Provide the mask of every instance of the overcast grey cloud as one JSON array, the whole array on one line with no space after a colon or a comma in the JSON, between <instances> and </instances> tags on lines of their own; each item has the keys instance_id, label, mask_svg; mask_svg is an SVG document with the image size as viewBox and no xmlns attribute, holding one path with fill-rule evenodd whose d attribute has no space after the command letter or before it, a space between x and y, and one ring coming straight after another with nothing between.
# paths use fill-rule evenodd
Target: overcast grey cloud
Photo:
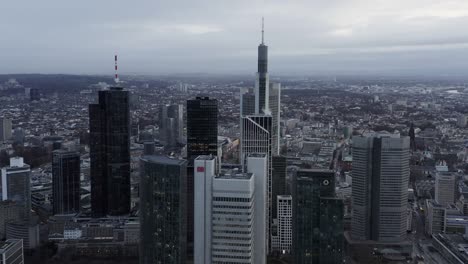
<instances>
[{"instance_id":1,"label":"overcast grey cloud","mask_svg":"<svg viewBox=\"0 0 468 264\"><path fill-rule=\"evenodd\" d=\"M256 47L260 40L261 16L266 18L266 42L270 46L271 72L275 74L330 74L357 73L460 74L468 70L468 0L325 0L270 0L174 0L170 1L148 0L129 1L125 0L102 1L90 0L70 1L56 0L32 1L18 0L0 0L0 73L71 73L102 74L112 72L113 55L116 51L120 57L120 68L123 73L161 74L172 73L252 73L256 71Z\"/></svg>"}]
</instances>

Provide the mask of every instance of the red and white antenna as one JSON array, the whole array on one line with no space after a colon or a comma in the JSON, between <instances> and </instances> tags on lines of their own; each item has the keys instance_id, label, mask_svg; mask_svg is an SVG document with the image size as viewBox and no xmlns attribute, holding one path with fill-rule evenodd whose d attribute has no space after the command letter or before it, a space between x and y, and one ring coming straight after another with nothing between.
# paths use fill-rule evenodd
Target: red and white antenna
<instances>
[{"instance_id":1,"label":"red and white antenna","mask_svg":"<svg viewBox=\"0 0 468 264\"><path fill-rule=\"evenodd\" d=\"M117 53L115 56L115 78L114 80L117 85L119 83L118 70L117 57Z\"/></svg>"}]
</instances>

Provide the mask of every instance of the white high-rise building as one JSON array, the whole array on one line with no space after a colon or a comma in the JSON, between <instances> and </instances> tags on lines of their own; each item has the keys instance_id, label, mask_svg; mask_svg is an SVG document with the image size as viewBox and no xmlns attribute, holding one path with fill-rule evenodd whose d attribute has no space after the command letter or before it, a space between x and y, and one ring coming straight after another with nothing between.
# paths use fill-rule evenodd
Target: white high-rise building
<instances>
[{"instance_id":1,"label":"white high-rise building","mask_svg":"<svg viewBox=\"0 0 468 264\"><path fill-rule=\"evenodd\" d=\"M277 214L278 226L279 246L281 253L288 253L291 251L292 241L292 195L277 195Z\"/></svg>"},{"instance_id":2,"label":"white high-rise building","mask_svg":"<svg viewBox=\"0 0 468 264\"><path fill-rule=\"evenodd\" d=\"M10 119L4 118L0 118L0 142L8 140L12 138L12 120Z\"/></svg>"},{"instance_id":3,"label":"white high-rise building","mask_svg":"<svg viewBox=\"0 0 468 264\"><path fill-rule=\"evenodd\" d=\"M455 181L456 183L455 177L456 176L451 173L447 172L437 172L435 182L435 201L439 204L443 206L446 206L455 202Z\"/></svg>"},{"instance_id":4,"label":"white high-rise building","mask_svg":"<svg viewBox=\"0 0 468 264\"><path fill-rule=\"evenodd\" d=\"M194 166L194 264L217 263L266 263L267 252L265 231L266 211L264 198L262 203L261 196L266 197L265 193L266 185L265 177L267 161L264 155L248 157L248 168L251 168L252 172L226 171L216 175L216 158L212 156L201 156L195 159ZM262 185L258 190L257 184Z\"/></svg>"},{"instance_id":5,"label":"white high-rise building","mask_svg":"<svg viewBox=\"0 0 468 264\"><path fill-rule=\"evenodd\" d=\"M376 135L368 137L361 136L353 137L353 141L352 200L353 213L351 233L354 240L369 240L385 242L396 242L403 241L406 237L408 188L410 171L409 164L410 137L388 137L384 135Z\"/></svg>"},{"instance_id":6,"label":"white high-rise building","mask_svg":"<svg viewBox=\"0 0 468 264\"><path fill-rule=\"evenodd\" d=\"M24 207L27 214L30 210L31 206L30 175L31 172L29 164L25 164L22 157L15 157L10 159L10 166L2 168L1 173L1 184L2 200L11 200L16 202Z\"/></svg>"},{"instance_id":7,"label":"white high-rise building","mask_svg":"<svg viewBox=\"0 0 468 264\"><path fill-rule=\"evenodd\" d=\"M460 114L457 118L457 126L463 128L467 126L467 116L462 114Z\"/></svg>"}]
</instances>

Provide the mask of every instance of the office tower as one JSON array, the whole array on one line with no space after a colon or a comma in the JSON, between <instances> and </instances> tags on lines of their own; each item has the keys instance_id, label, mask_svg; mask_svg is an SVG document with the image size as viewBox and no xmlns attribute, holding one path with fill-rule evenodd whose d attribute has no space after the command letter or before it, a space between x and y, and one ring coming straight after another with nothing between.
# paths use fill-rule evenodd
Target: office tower
<instances>
[{"instance_id":1,"label":"office tower","mask_svg":"<svg viewBox=\"0 0 468 264\"><path fill-rule=\"evenodd\" d=\"M278 227L278 231L280 250L283 254L291 252L292 240L292 195L278 195L277 200L277 213Z\"/></svg>"},{"instance_id":2,"label":"office tower","mask_svg":"<svg viewBox=\"0 0 468 264\"><path fill-rule=\"evenodd\" d=\"M280 109L281 87L281 83L270 83L269 102L270 107L269 107L272 118L272 151L273 155L280 155Z\"/></svg>"},{"instance_id":3,"label":"office tower","mask_svg":"<svg viewBox=\"0 0 468 264\"><path fill-rule=\"evenodd\" d=\"M436 173L435 182L435 201L439 204L443 206L446 206L455 202L455 196L456 184L455 186L456 181L455 177L456 176L451 173L447 172L438 172Z\"/></svg>"},{"instance_id":4,"label":"office tower","mask_svg":"<svg viewBox=\"0 0 468 264\"><path fill-rule=\"evenodd\" d=\"M160 107L159 120L160 131L161 141L168 147L174 147L183 142L183 106L178 104L173 105L164 105Z\"/></svg>"},{"instance_id":5,"label":"office tower","mask_svg":"<svg viewBox=\"0 0 468 264\"><path fill-rule=\"evenodd\" d=\"M6 223L11 222L16 222L21 221L24 217L24 207L20 205L15 202L7 200L8 201L0 201L0 240L6 239L5 238L6 232L5 227L6 229Z\"/></svg>"},{"instance_id":6,"label":"office tower","mask_svg":"<svg viewBox=\"0 0 468 264\"><path fill-rule=\"evenodd\" d=\"M193 100L187 100L187 159L192 160L201 155L211 155L218 156L218 145L217 141L218 131L218 104L216 99L211 99L208 97L198 97Z\"/></svg>"},{"instance_id":7,"label":"office tower","mask_svg":"<svg viewBox=\"0 0 468 264\"><path fill-rule=\"evenodd\" d=\"M457 126L461 128L465 128L467 125L467 116L463 114L460 114L457 118Z\"/></svg>"},{"instance_id":8,"label":"office tower","mask_svg":"<svg viewBox=\"0 0 468 264\"><path fill-rule=\"evenodd\" d=\"M29 215L31 207L30 175L31 173L30 166L24 163L22 157L15 157L10 159L10 166L2 168L2 176L1 180L2 192L2 201L9 200L14 201L23 207L25 214L25 216Z\"/></svg>"},{"instance_id":9,"label":"office tower","mask_svg":"<svg viewBox=\"0 0 468 264\"><path fill-rule=\"evenodd\" d=\"M277 197L280 195L284 195L288 194L286 186L286 173L287 161L286 157L280 156L273 156L272 159L272 218L277 220Z\"/></svg>"},{"instance_id":10,"label":"office tower","mask_svg":"<svg viewBox=\"0 0 468 264\"><path fill-rule=\"evenodd\" d=\"M281 86L279 83L269 83L268 64L268 46L265 45L264 40L264 35L263 24L262 26L262 41L258 48L258 70L256 74L255 89L241 89L240 96L241 116L263 114L272 116L272 129L271 133L272 139L272 155L279 155L280 139L280 108Z\"/></svg>"},{"instance_id":11,"label":"office tower","mask_svg":"<svg viewBox=\"0 0 468 264\"><path fill-rule=\"evenodd\" d=\"M39 101L40 99L40 94L39 89L35 88L31 88L29 93L30 95L30 101Z\"/></svg>"},{"instance_id":12,"label":"office tower","mask_svg":"<svg viewBox=\"0 0 468 264\"><path fill-rule=\"evenodd\" d=\"M3 264L24 264L24 262L23 241L20 239L12 239L1 242L0 243L0 263Z\"/></svg>"},{"instance_id":13,"label":"office tower","mask_svg":"<svg viewBox=\"0 0 468 264\"><path fill-rule=\"evenodd\" d=\"M331 197L320 197L320 202L320 264L331 264L342 263L344 258L344 254L343 250L344 246L344 224L343 220L344 212L344 203L342 199Z\"/></svg>"},{"instance_id":14,"label":"office tower","mask_svg":"<svg viewBox=\"0 0 468 264\"><path fill-rule=\"evenodd\" d=\"M194 227L193 229L194 209L194 166L193 168L194 159L199 156L208 155L218 156L218 144L217 140L218 132L218 103L216 99L211 99L208 97L196 97L195 99L187 100L187 126L187 158L188 162L187 169L187 225L187 234L188 254L191 258L193 254Z\"/></svg>"},{"instance_id":15,"label":"office tower","mask_svg":"<svg viewBox=\"0 0 468 264\"><path fill-rule=\"evenodd\" d=\"M411 123L409 131L410 142L410 146L411 150L415 151L416 149L416 141L414 125L415 124Z\"/></svg>"},{"instance_id":16,"label":"office tower","mask_svg":"<svg viewBox=\"0 0 468 264\"><path fill-rule=\"evenodd\" d=\"M255 213L254 215L256 220L254 225L256 250L255 263L266 263L266 256L269 252L270 226L270 214L269 216L271 201L268 197L269 190L268 185L268 175L271 170L269 168L269 156L264 153L250 153L247 158L247 172L254 174L255 186Z\"/></svg>"},{"instance_id":17,"label":"office tower","mask_svg":"<svg viewBox=\"0 0 468 264\"><path fill-rule=\"evenodd\" d=\"M146 141L148 142L144 142L144 153L142 154L147 155L151 155L155 154L155 143L152 141Z\"/></svg>"},{"instance_id":18,"label":"office tower","mask_svg":"<svg viewBox=\"0 0 468 264\"><path fill-rule=\"evenodd\" d=\"M113 87L108 90L99 91L99 100L98 104L89 104L90 124L90 155L91 167L90 171L91 175L91 204L93 216L98 217L108 215L124 215L130 213L130 117L128 92L119 87Z\"/></svg>"},{"instance_id":19,"label":"office tower","mask_svg":"<svg viewBox=\"0 0 468 264\"><path fill-rule=\"evenodd\" d=\"M2 141L6 141L12 138L12 123L11 119L3 118L1 118L0 121L0 142Z\"/></svg>"},{"instance_id":20,"label":"office tower","mask_svg":"<svg viewBox=\"0 0 468 264\"><path fill-rule=\"evenodd\" d=\"M62 150L56 150L53 152L52 167L52 183L53 187L52 191L53 195L53 214L72 214L80 212L80 156L79 152Z\"/></svg>"},{"instance_id":21,"label":"office tower","mask_svg":"<svg viewBox=\"0 0 468 264\"><path fill-rule=\"evenodd\" d=\"M245 88L241 88L240 91L240 112L241 116L254 115L255 113L255 95L252 89Z\"/></svg>"},{"instance_id":22,"label":"office tower","mask_svg":"<svg viewBox=\"0 0 468 264\"><path fill-rule=\"evenodd\" d=\"M300 169L296 173L293 178L292 194L293 206L293 245L292 249L294 257L294 264L318 263L322 263L322 259L320 255L321 245L332 245L334 241L328 241L330 238L320 236L321 233L327 233L322 228L327 225L332 228L336 228L338 232L343 233L343 230L338 230L339 226L334 226L333 223L321 223L321 217L322 213L326 214L321 206L321 200L328 197L332 198L335 197L335 176L333 171L329 170L322 170ZM336 250L342 251L342 248Z\"/></svg>"},{"instance_id":23,"label":"office tower","mask_svg":"<svg viewBox=\"0 0 468 264\"><path fill-rule=\"evenodd\" d=\"M407 208L409 173L409 157L410 137L389 137L376 135L371 137L358 136L353 138L353 152L352 207L353 213L351 228L351 235L354 240L370 240L382 242L399 242L405 239L407 220Z\"/></svg>"},{"instance_id":24,"label":"office tower","mask_svg":"<svg viewBox=\"0 0 468 264\"><path fill-rule=\"evenodd\" d=\"M185 192L186 188L186 161L162 156L152 156L142 156L141 161L140 200L140 226L141 231L140 240L140 264L167 263L186 263L186 196Z\"/></svg>"},{"instance_id":25,"label":"office tower","mask_svg":"<svg viewBox=\"0 0 468 264\"><path fill-rule=\"evenodd\" d=\"M29 250L34 249L38 247L40 243L39 229L38 220L37 218L33 218L29 219L25 219L17 222L6 222L6 239L19 239L23 240L23 245L24 249L28 249Z\"/></svg>"},{"instance_id":26,"label":"office tower","mask_svg":"<svg viewBox=\"0 0 468 264\"><path fill-rule=\"evenodd\" d=\"M268 220L266 221L267 225L267 239L270 239L270 232L272 220L272 160L271 147L272 149L271 139L272 117L265 115L253 115L249 116L245 116L241 118L241 154L240 156L242 167L245 168L247 164L247 159L251 153L264 153L267 159L267 170L266 177L267 187L266 191L267 207L267 212Z\"/></svg>"},{"instance_id":27,"label":"office tower","mask_svg":"<svg viewBox=\"0 0 468 264\"><path fill-rule=\"evenodd\" d=\"M194 227L195 232L194 247L194 264L215 263L266 263L267 248L266 229L266 182L267 160L265 154L252 154L248 159L249 173L244 173L237 171L228 171L217 174L216 158L212 156L201 156L194 160L195 188L195 208Z\"/></svg>"}]
</instances>

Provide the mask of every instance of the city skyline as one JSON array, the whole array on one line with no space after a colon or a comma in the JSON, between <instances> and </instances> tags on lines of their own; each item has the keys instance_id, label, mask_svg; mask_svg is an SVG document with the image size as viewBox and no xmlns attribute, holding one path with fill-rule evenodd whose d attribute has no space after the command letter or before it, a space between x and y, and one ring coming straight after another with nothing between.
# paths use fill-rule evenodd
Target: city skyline
<instances>
[{"instance_id":1,"label":"city skyline","mask_svg":"<svg viewBox=\"0 0 468 264\"><path fill-rule=\"evenodd\" d=\"M85 2L66 4L54 0L43 3L28 3L28 9L17 3L6 3L7 12L1 19L5 53L0 52L0 58L5 62L0 68L0 73L50 73L105 74L110 72L106 58L117 52L121 59L121 73L128 74L214 73L223 74L245 74L255 72L253 45L260 40L261 16L266 17L265 42L271 44L271 74L429 74L461 74L468 64L468 39L460 34L457 28L468 23L468 3L460 0L442 2L417 0L410 3L401 0L392 2L363 0L322 2L298 1L287 3L276 1L260 1L216 2L205 0L196 2L164 3L146 1L139 6L119 0L111 4ZM184 12L179 11L180 6L184 6Z\"/></svg>"}]
</instances>

